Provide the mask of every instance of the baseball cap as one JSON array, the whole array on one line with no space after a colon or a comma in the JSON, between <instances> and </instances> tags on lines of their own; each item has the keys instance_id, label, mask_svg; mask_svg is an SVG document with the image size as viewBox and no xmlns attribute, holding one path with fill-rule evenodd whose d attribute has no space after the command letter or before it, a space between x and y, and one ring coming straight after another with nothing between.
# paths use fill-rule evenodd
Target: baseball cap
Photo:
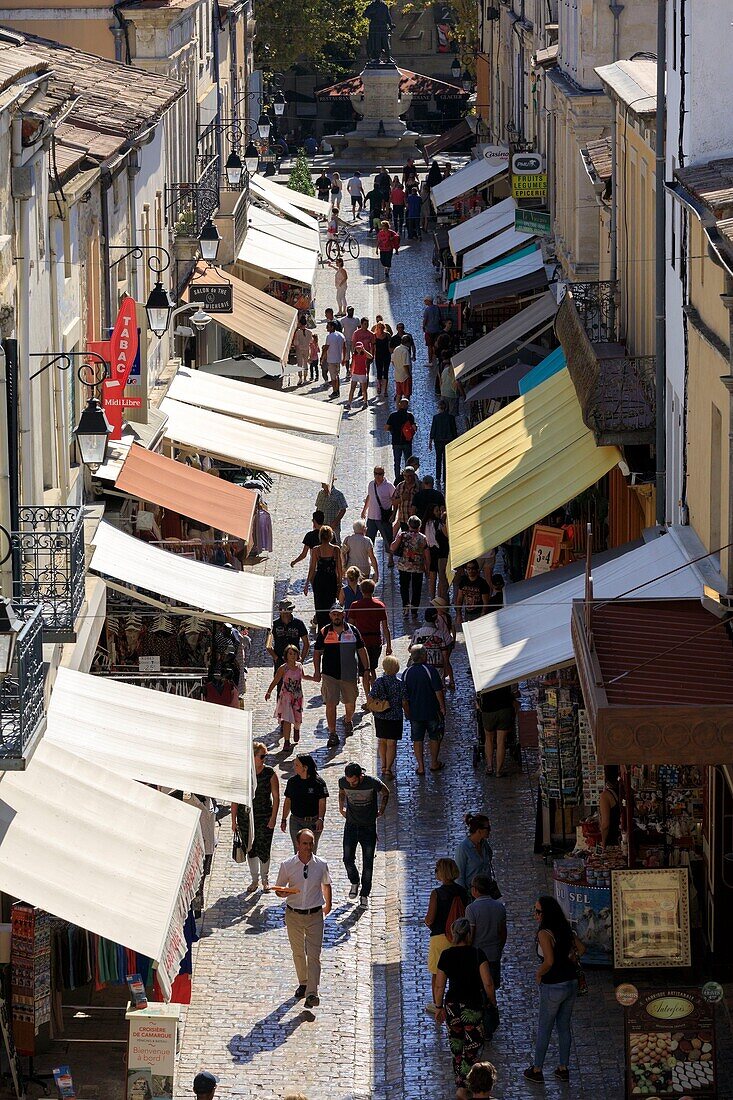
<instances>
[{"instance_id":1,"label":"baseball cap","mask_svg":"<svg viewBox=\"0 0 733 1100\"><path fill-rule=\"evenodd\" d=\"M295 606L292 600L287 598L280 601L278 606L280 611L292 612L294 610Z\"/></svg>"},{"instance_id":2,"label":"baseball cap","mask_svg":"<svg viewBox=\"0 0 733 1100\"><path fill-rule=\"evenodd\" d=\"M399 400L400 405L404 404L409 405L409 398L406 396L401 396Z\"/></svg>"},{"instance_id":3,"label":"baseball cap","mask_svg":"<svg viewBox=\"0 0 733 1100\"><path fill-rule=\"evenodd\" d=\"M193 1091L195 1095L208 1095L215 1087L218 1083L218 1078L213 1075L210 1071L204 1070L196 1074L193 1083Z\"/></svg>"},{"instance_id":4,"label":"baseball cap","mask_svg":"<svg viewBox=\"0 0 733 1100\"><path fill-rule=\"evenodd\" d=\"M363 775L363 769L359 763L352 761L345 766L345 775L351 777Z\"/></svg>"}]
</instances>

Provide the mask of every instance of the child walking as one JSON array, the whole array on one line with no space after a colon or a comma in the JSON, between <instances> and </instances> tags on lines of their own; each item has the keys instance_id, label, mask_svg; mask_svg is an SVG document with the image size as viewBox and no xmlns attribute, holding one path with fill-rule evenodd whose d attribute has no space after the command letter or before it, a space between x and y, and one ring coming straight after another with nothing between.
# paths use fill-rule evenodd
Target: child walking
<instances>
[{"instance_id":1,"label":"child walking","mask_svg":"<svg viewBox=\"0 0 733 1100\"><path fill-rule=\"evenodd\" d=\"M318 371L320 352L318 337L315 331L312 331L309 349L309 381L318 381Z\"/></svg>"},{"instance_id":2,"label":"child walking","mask_svg":"<svg viewBox=\"0 0 733 1100\"><path fill-rule=\"evenodd\" d=\"M303 699L302 680L312 678L304 674L303 666L299 659L299 652L296 646L288 645L284 652L284 662L277 670L265 694L265 700L269 700L274 689L280 684L281 686L274 714L281 724L284 737L283 747L286 751L291 747L290 734L293 727L293 743L299 743L303 711Z\"/></svg>"}]
</instances>

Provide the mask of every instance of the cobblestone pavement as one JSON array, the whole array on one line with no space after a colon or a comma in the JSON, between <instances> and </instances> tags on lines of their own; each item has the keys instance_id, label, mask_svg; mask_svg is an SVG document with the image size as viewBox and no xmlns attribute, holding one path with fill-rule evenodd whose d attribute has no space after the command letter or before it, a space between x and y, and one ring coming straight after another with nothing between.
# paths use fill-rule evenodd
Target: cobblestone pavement
<instances>
[{"instance_id":1,"label":"cobblestone pavement","mask_svg":"<svg viewBox=\"0 0 733 1100\"><path fill-rule=\"evenodd\" d=\"M356 758L373 774L376 743L370 718L361 717L345 749L327 750L324 710L314 685L306 684L306 712L300 749L313 752L332 793L319 854L328 860L334 882L334 908L326 923L321 1005L313 1021L292 998L296 981L283 923L282 904L272 895L245 896L248 868L231 862L229 820L223 820L209 887L202 937L196 951L192 1003L187 1011L175 1096L187 1097L195 1068L206 1064L221 1078L220 1095L280 1100L290 1088L300 1090L311 1100L359 1100L370 1097L398 1100L441 1100L455 1095L445 1033L423 1009L431 994L426 962L428 938L423 922L436 858L451 854L464 833L462 819L467 810L485 810L492 816L496 871L507 905L509 932L500 997L502 1026L487 1054L500 1070L500 1097L510 1100L536 1095L617 1100L623 1095L623 1027L609 972L589 973L591 995L577 1002L570 1086L550 1079L557 1048L550 1046L545 1090L524 1083L520 1072L530 1061L537 1007L532 908L535 895L551 891L550 869L533 852L535 814L533 760L505 780L487 779L471 767L473 688L461 638L454 659L458 687L451 699L443 755L448 766L439 776L416 777L408 737L400 743L392 799L381 825L371 907L364 913L347 901L348 883L341 861L341 820L336 809L337 783L347 759ZM361 230L361 259L347 261L350 304L373 319L377 312L393 323L403 319L419 345L413 406L422 430L415 443L426 473L435 470L427 459L427 433L434 403L421 336L422 298L435 289L431 242L407 243L396 259L390 284L385 284L370 241ZM278 477L270 495L275 551L257 568L276 577L276 596L290 595L309 622L312 603L302 595L306 562L289 571L309 522L317 487ZM392 405L382 402L344 418L338 449L337 482L350 503L343 530L358 516L375 458L392 470L391 451L383 425ZM253 708L255 736L274 746L276 737L271 705L262 699L272 672L260 640L250 673L247 704ZM396 653L404 665L407 644L394 572L385 569L379 592L388 605ZM319 271L318 316L332 303L333 269ZM269 759L284 782L292 772L292 761L275 749ZM273 848L273 872L291 848L278 828ZM319 384L302 390L325 397Z\"/></svg>"}]
</instances>

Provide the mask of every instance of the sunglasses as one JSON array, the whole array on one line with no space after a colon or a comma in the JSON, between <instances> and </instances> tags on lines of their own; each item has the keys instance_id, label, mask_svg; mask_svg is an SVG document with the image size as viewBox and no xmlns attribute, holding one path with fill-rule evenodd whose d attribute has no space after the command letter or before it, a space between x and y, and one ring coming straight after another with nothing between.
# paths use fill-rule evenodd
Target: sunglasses
<instances>
[{"instance_id":1,"label":"sunglasses","mask_svg":"<svg viewBox=\"0 0 733 1100\"><path fill-rule=\"evenodd\" d=\"M543 912L541 908L535 906L534 911L534 915L537 915L542 916Z\"/></svg>"}]
</instances>

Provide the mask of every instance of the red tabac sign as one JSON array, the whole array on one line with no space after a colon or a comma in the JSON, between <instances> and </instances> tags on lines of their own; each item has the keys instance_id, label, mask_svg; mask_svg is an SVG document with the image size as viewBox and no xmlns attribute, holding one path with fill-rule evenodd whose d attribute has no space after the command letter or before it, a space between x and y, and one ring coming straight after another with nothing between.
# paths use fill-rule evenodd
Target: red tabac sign
<instances>
[{"instance_id":1,"label":"red tabac sign","mask_svg":"<svg viewBox=\"0 0 733 1100\"><path fill-rule=\"evenodd\" d=\"M138 350L138 333L136 303L132 297L125 297L121 302L117 318L109 341L103 342L106 352L101 352L110 363L110 378L102 384L102 404L112 427L111 440L121 439L122 425L122 412L124 407L140 407L141 399L124 399L124 393Z\"/></svg>"}]
</instances>

